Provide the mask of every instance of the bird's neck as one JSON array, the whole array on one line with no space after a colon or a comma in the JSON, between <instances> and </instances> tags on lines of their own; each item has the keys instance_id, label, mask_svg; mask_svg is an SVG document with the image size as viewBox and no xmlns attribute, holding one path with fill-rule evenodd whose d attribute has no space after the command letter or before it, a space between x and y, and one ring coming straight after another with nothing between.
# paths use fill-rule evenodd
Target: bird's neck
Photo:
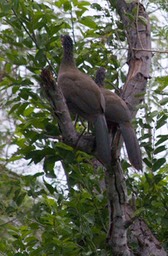
<instances>
[{"instance_id":1,"label":"bird's neck","mask_svg":"<svg viewBox=\"0 0 168 256\"><path fill-rule=\"evenodd\" d=\"M72 49L71 52L68 48L68 50L64 49L63 57L62 61L62 65L73 68L73 67L77 67L76 66L74 59L73 53Z\"/></svg>"}]
</instances>

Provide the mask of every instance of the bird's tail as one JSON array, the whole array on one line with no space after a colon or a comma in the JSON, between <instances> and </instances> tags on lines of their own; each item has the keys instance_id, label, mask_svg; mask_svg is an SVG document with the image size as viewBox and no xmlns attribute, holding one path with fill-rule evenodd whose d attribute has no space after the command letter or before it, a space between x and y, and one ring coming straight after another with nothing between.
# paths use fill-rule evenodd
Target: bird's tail
<instances>
[{"instance_id":1,"label":"bird's tail","mask_svg":"<svg viewBox=\"0 0 168 256\"><path fill-rule=\"evenodd\" d=\"M111 155L110 140L108 132L108 130L105 117L102 113L102 115L98 115L98 116L95 121L94 125L95 125L96 143L96 148L98 155L99 158L105 166L109 166L111 163Z\"/></svg>"},{"instance_id":2,"label":"bird's tail","mask_svg":"<svg viewBox=\"0 0 168 256\"><path fill-rule=\"evenodd\" d=\"M130 122L124 122L119 124L125 145L127 150L128 157L132 165L138 170L142 170L142 157L140 147L134 130Z\"/></svg>"}]
</instances>

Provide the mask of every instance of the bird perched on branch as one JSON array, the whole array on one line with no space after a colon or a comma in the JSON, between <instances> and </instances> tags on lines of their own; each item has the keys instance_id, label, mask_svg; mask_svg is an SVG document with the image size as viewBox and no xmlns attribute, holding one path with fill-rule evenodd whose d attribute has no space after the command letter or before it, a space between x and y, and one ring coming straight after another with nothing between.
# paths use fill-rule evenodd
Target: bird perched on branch
<instances>
[{"instance_id":1,"label":"bird perched on branch","mask_svg":"<svg viewBox=\"0 0 168 256\"><path fill-rule=\"evenodd\" d=\"M63 92L67 104L70 111L71 112L79 115L88 121L93 123L95 128L96 144L96 150L101 161L105 164L109 165L111 162L111 155L109 135L105 117L105 101L101 91L95 83L89 76L82 72L77 68L74 60L73 51L73 41L69 35L60 36L61 38L63 49L63 57L60 66L58 74L58 84L61 88Z\"/></svg>"},{"instance_id":2,"label":"bird perched on branch","mask_svg":"<svg viewBox=\"0 0 168 256\"><path fill-rule=\"evenodd\" d=\"M116 94L107 89L104 88L105 70L105 68L101 67L97 70L95 81L96 83L99 87L104 96L105 100L105 115L108 127L110 129L112 128L115 123L119 126L127 151L129 159L132 165L138 170L142 170L142 160L140 147L134 130L131 124L131 115L129 110L125 102Z\"/></svg>"}]
</instances>

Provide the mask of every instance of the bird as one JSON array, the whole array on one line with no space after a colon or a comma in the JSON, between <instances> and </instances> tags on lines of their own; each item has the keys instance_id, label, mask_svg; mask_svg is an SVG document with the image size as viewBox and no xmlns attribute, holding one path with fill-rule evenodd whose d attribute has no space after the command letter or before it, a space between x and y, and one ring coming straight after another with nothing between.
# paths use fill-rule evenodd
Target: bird
<instances>
[{"instance_id":1,"label":"bird","mask_svg":"<svg viewBox=\"0 0 168 256\"><path fill-rule=\"evenodd\" d=\"M68 35L61 35L61 41L63 49L63 55L58 72L58 76L57 80L58 84L62 90L65 100L70 112L74 114L77 114L94 125L96 142L96 151L100 161L105 165L109 166L111 163L111 153L110 142L107 125L105 117L105 100L103 95L100 89L96 84L92 78L78 69L76 65L74 57L73 48L74 48L72 38Z\"/></svg>"},{"instance_id":2,"label":"bird","mask_svg":"<svg viewBox=\"0 0 168 256\"><path fill-rule=\"evenodd\" d=\"M105 115L107 123L109 130L111 129L111 131L116 124L119 128L121 132L126 148L128 156L130 162L134 168L138 170L142 170L142 157L140 148L139 143L132 125L131 122L131 114L129 109L124 100L116 94L109 90L105 88L104 87L104 83L106 70L104 67L100 67L97 71L96 73L95 82L99 87L105 99Z\"/></svg>"}]
</instances>

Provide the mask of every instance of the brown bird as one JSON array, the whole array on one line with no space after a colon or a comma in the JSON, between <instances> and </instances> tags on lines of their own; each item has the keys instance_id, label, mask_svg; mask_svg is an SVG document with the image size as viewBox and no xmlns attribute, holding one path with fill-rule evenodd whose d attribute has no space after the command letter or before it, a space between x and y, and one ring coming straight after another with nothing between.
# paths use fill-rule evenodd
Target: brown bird
<instances>
[{"instance_id":1,"label":"brown bird","mask_svg":"<svg viewBox=\"0 0 168 256\"><path fill-rule=\"evenodd\" d=\"M82 72L77 68L74 60L73 51L73 43L71 37L68 35L61 36L63 48L63 58L61 62L58 74L58 84L61 88L63 92L67 104L70 111L71 112L79 115L88 121L93 123L95 128L96 144L96 148L98 155L103 163L104 164L109 165L111 162L111 155L109 135L105 117L104 113L105 111L105 101L101 91L92 79L87 75Z\"/></svg>"},{"instance_id":2,"label":"brown bird","mask_svg":"<svg viewBox=\"0 0 168 256\"><path fill-rule=\"evenodd\" d=\"M142 170L142 159L140 147L134 130L131 124L131 115L129 110L125 102L116 94L107 89L104 88L105 70L105 68L101 67L97 70L95 81L96 83L99 87L104 96L105 100L105 115L108 127L110 129L112 128L114 124L118 125L121 131L122 136L125 143L129 159L132 165L138 170Z\"/></svg>"}]
</instances>

